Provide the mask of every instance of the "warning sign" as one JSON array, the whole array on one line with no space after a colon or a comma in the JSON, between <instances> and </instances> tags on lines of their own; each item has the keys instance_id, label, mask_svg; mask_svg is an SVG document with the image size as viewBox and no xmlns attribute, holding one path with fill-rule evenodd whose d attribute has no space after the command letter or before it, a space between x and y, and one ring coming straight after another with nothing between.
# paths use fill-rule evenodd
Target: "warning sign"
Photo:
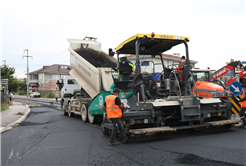
<instances>
[{"instance_id":1,"label":"warning sign","mask_svg":"<svg viewBox=\"0 0 246 166\"><path fill-rule=\"evenodd\" d=\"M230 97L230 100L232 104L231 113L232 114L239 114L239 113L241 109L241 102L239 101L241 97L240 96L236 96L232 95L234 96Z\"/></svg>"}]
</instances>

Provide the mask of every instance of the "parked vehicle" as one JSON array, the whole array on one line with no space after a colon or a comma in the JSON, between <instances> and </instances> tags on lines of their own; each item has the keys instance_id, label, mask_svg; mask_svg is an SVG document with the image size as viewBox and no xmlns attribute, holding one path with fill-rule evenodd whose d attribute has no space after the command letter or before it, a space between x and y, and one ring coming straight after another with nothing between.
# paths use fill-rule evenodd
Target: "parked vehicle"
<instances>
[{"instance_id":1,"label":"parked vehicle","mask_svg":"<svg viewBox=\"0 0 246 166\"><path fill-rule=\"evenodd\" d=\"M41 97L40 93L38 92L32 92L29 96L31 97L29 98L34 98Z\"/></svg>"},{"instance_id":2,"label":"parked vehicle","mask_svg":"<svg viewBox=\"0 0 246 166\"><path fill-rule=\"evenodd\" d=\"M238 79L239 79L241 83L245 80L243 77L246 76L246 66L243 66L241 62L240 61L236 61L231 63L224 66L218 70L212 73L210 69L193 69L191 70L193 75L194 80L196 83L196 85L192 87L194 91L197 87L197 94L202 98L211 98L216 97L214 98L220 97L220 98L228 100L230 96L229 86L232 82L236 81L236 76L232 77L231 79L226 82L216 79L227 73L231 70L233 70L237 67L239 67L243 69L238 75Z\"/></svg>"}]
</instances>

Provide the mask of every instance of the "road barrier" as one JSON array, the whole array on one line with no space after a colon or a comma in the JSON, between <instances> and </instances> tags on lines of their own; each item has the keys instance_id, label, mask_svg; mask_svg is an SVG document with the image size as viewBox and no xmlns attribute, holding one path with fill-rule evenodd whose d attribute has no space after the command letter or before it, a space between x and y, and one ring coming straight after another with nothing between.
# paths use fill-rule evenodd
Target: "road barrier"
<instances>
[{"instance_id":1,"label":"road barrier","mask_svg":"<svg viewBox=\"0 0 246 166\"><path fill-rule=\"evenodd\" d=\"M230 96L230 100L232 104L231 113L232 114L239 114L239 113L241 109L241 102L239 100L242 98L239 96L234 96L234 94L231 98Z\"/></svg>"}]
</instances>

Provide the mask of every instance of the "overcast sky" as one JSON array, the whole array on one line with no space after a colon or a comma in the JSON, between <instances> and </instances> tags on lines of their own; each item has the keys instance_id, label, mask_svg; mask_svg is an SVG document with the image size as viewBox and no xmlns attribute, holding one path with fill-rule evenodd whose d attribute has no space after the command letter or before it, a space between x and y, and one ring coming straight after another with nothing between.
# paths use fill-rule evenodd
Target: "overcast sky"
<instances>
[{"instance_id":1,"label":"overcast sky","mask_svg":"<svg viewBox=\"0 0 246 166\"><path fill-rule=\"evenodd\" d=\"M190 59L198 61L197 67L204 68L219 69L232 59L237 60L246 60L245 47L246 30L245 21L245 0L232 2L228 1L167 1L143 0L139 1L133 0L129 1L125 0L104 1L86 0L53 1L37 0L28 1L20 0L16 1L10 0L1 0L1 62L6 59L6 64L16 69L15 75L18 78L25 78L27 60L22 58L27 52L23 53L23 49L28 49L29 54L33 59L29 58L29 72L42 68L44 65L61 64L70 64L67 38L83 39L86 35L98 38L102 45L102 50L108 53L108 48L115 48L124 41L130 37L138 33L150 33L189 36L190 38L189 47ZM184 47L183 45L169 51L170 54L177 53L184 54Z\"/></svg>"}]
</instances>

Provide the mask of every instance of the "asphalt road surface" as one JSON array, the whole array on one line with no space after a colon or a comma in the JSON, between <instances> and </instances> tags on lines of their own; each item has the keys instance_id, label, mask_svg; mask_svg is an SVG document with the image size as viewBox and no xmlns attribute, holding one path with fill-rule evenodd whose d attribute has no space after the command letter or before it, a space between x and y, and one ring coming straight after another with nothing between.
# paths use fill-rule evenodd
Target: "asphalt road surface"
<instances>
[{"instance_id":1,"label":"asphalt road surface","mask_svg":"<svg viewBox=\"0 0 246 166\"><path fill-rule=\"evenodd\" d=\"M242 128L220 129L197 132L198 131L184 131L148 138L135 139L131 142L123 145L119 137L120 146L108 146L109 137L103 135L99 126L85 123L77 116L71 118L63 115L60 110L50 107L32 107L29 115L26 120L14 128L1 134L1 165L42 165L46 166L55 165L86 165L90 166L99 165L111 165L115 166L120 165L129 166L148 165L181 165L206 166L213 165L217 166L246 165L246 150L245 146L246 136L246 130Z\"/></svg>"},{"instance_id":2,"label":"asphalt road surface","mask_svg":"<svg viewBox=\"0 0 246 166\"><path fill-rule=\"evenodd\" d=\"M15 100L14 98L15 101L27 104L30 106L51 106L52 103L52 106L59 109L60 107L60 103L55 101L54 99L50 99L36 98L29 98L24 96L20 96L20 97L15 96Z\"/></svg>"}]
</instances>

